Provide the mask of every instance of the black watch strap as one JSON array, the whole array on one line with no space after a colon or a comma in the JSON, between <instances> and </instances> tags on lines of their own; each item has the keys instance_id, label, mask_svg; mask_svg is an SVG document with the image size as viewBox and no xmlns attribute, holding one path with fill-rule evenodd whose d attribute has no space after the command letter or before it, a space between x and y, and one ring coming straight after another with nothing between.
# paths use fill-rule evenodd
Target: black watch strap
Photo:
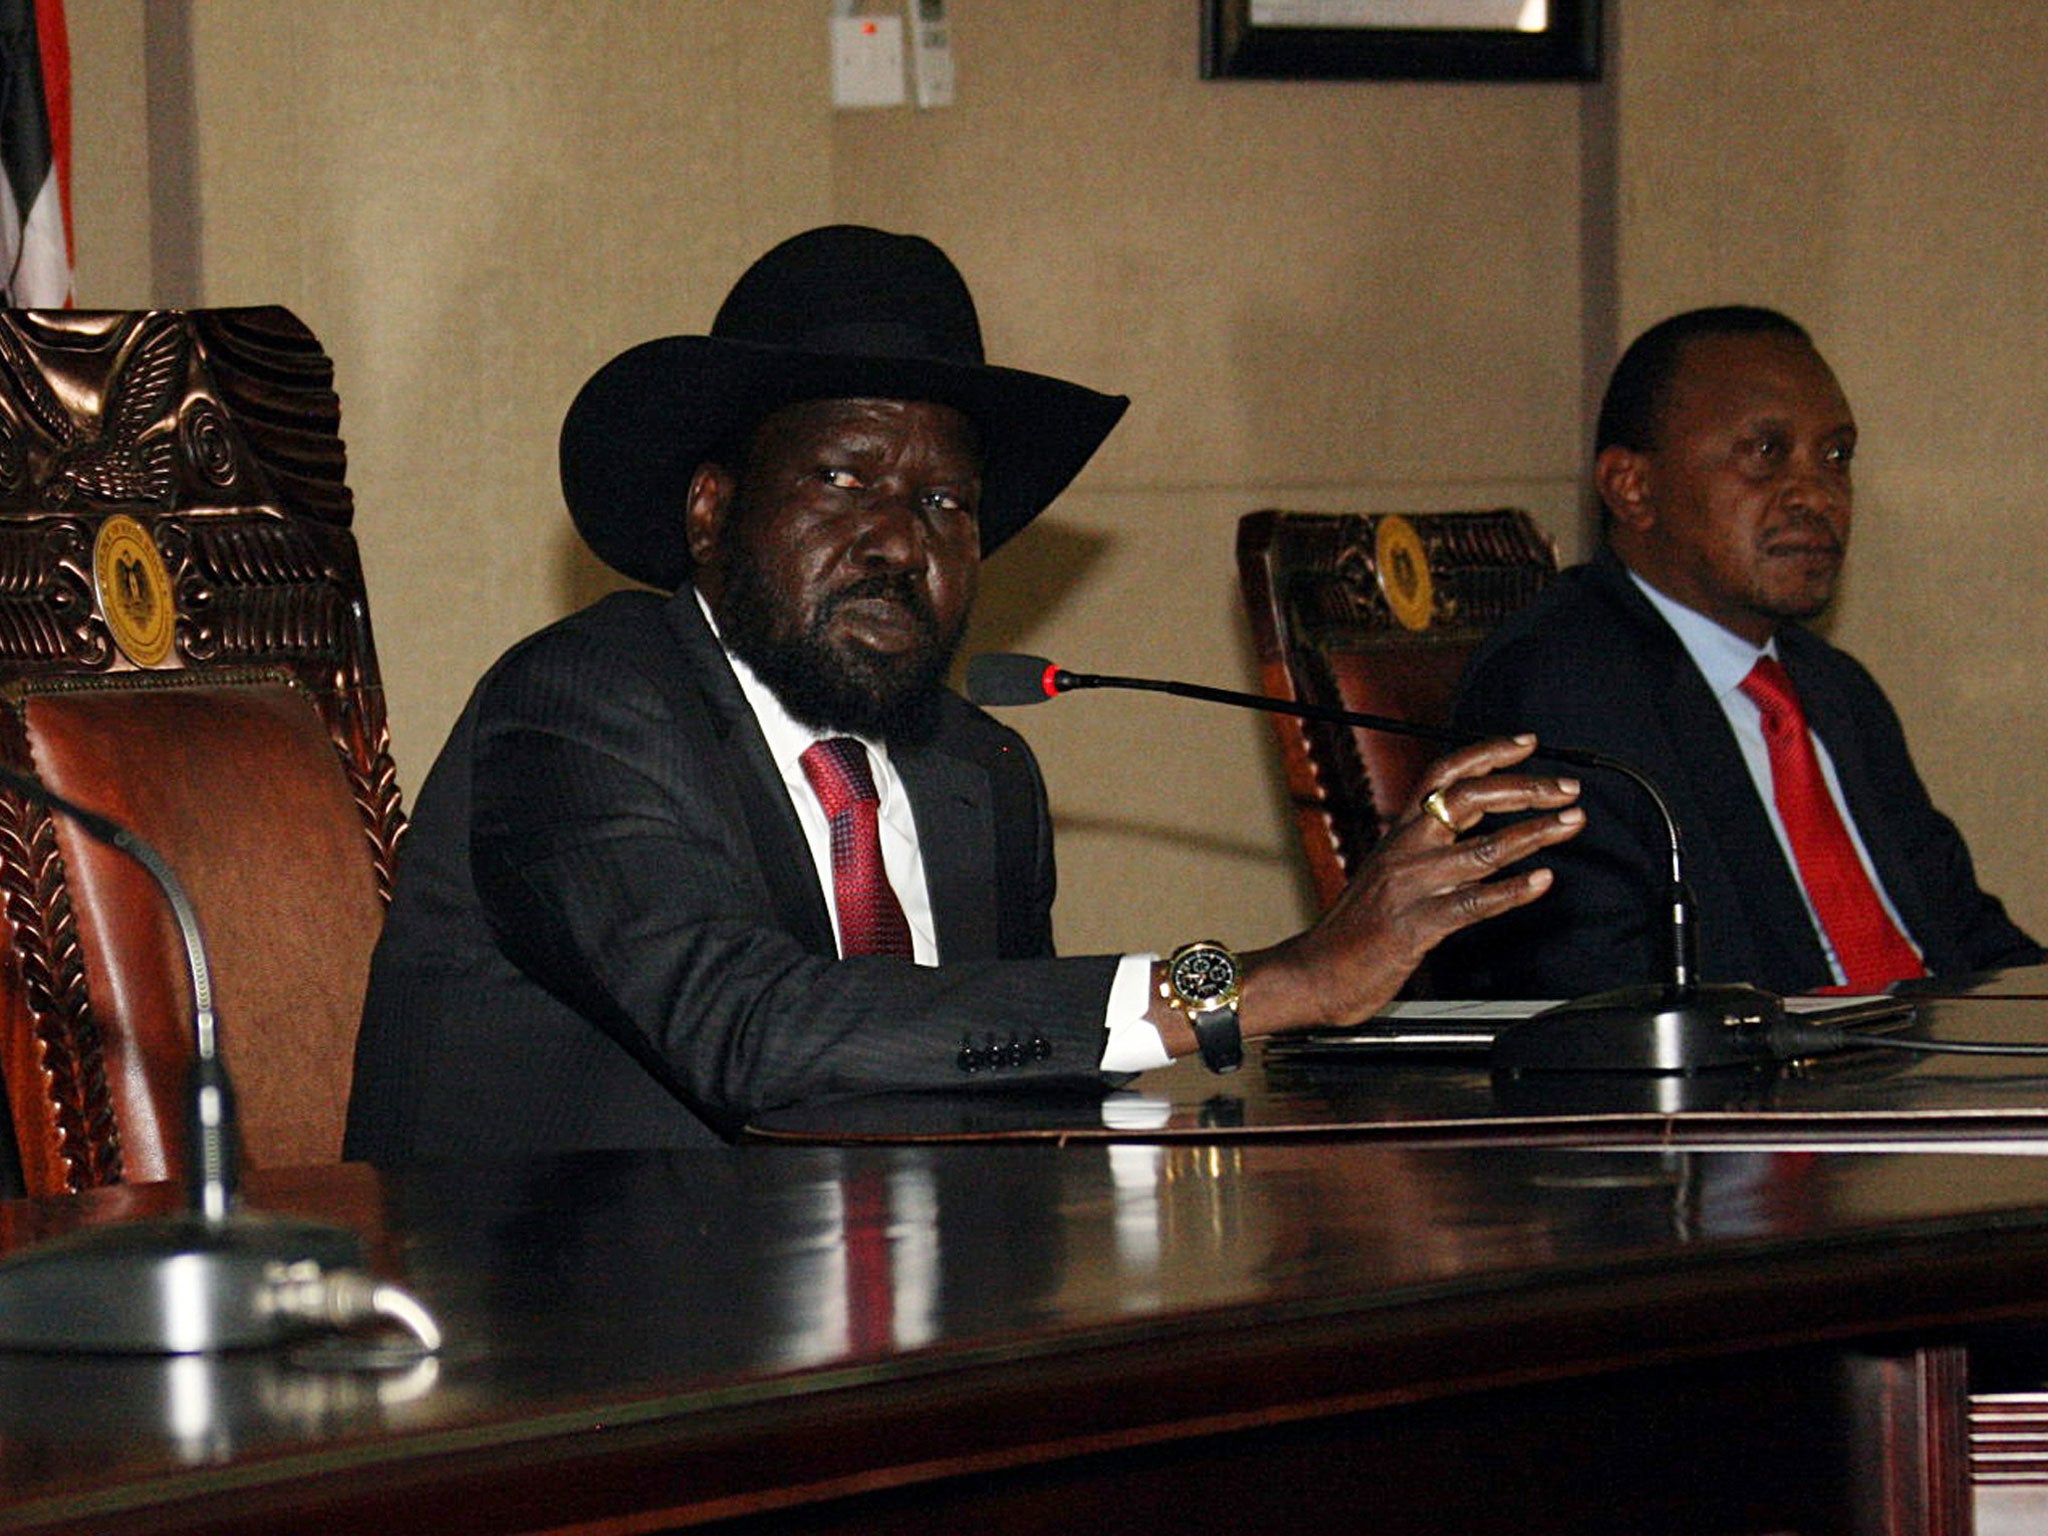
<instances>
[{"instance_id":1,"label":"black watch strap","mask_svg":"<svg viewBox=\"0 0 2048 1536\"><path fill-rule=\"evenodd\" d=\"M1244 1060L1238 1006L1243 969L1237 956L1217 940L1200 940L1182 945L1167 958L1164 978L1158 988L1161 997L1190 1021L1204 1064L1214 1073L1236 1072Z\"/></svg>"},{"instance_id":2,"label":"black watch strap","mask_svg":"<svg viewBox=\"0 0 2048 1536\"><path fill-rule=\"evenodd\" d=\"M1190 1019L1204 1064L1214 1073L1227 1074L1239 1070L1243 1060L1243 1045L1237 1009L1224 1006L1193 1015Z\"/></svg>"}]
</instances>

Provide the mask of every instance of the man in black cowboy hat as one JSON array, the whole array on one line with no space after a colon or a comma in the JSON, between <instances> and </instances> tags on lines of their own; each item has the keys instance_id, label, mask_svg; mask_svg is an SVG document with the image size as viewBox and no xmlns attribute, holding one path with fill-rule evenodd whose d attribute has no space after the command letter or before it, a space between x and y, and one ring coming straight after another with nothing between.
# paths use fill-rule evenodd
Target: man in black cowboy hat
<instances>
[{"instance_id":1,"label":"man in black cowboy hat","mask_svg":"<svg viewBox=\"0 0 2048 1536\"><path fill-rule=\"evenodd\" d=\"M929 241L839 225L785 241L740 278L707 336L666 337L629 350L593 376L570 409L561 440L564 494L581 534L614 568L664 591L618 593L517 645L482 681L419 796L360 1036L347 1154L381 1161L547 1149L681 1145L733 1134L761 1109L862 1091L1060 1080L1095 1084L1196 1049L1221 1069L1244 1034L1364 1018L1448 932L1538 896L1548 875L1488 876L1578 830L1574 783L1504 774L1529 744L1498 742L1454 754L1432 772L1428 814L1419 805L1333 911L1304 935L1242 958L1212 943L1154 956L1053 957L1051 828L1038 770L1022 739L943 686L975 593L980 562L1057 496L1112 429L1127 401L985 361L971 296L951 263ZM1543 813L1469 837L1490 813Z\"/></svg>"}]
</instances>

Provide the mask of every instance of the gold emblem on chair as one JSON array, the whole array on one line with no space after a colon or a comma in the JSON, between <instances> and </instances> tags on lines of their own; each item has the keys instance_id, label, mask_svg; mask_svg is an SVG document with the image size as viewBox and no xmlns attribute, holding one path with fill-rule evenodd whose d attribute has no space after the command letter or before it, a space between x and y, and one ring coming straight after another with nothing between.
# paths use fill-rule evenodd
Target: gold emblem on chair
<instances>
[{"instance_id":1,"label":"gold emblem on chair","mask_svg":"<svg viewBox=\"0 0 2048 1536\"><path fill-rule=\"evenodd\" d=\"M124 515L114 515L103 524L94 543L94 576L99 608L119 649L140 668L160 665L170 653L174 634L175 606L167 568L149 532L137 519Z\"/></svg>"},{"instance_id":2,"label":"gold emblem on chair","mask_svg":"<svg viewBox=\"0 0 2048 1536\"><path fill-rule=\"evenodd\" d=\"M1379 517L1375 531L1375 562L1377 581L1394 618L1407 630L1422 631L1429 629L1433 612L1433 586L1426 552L1414 525L1398 514Z\"/></svg>"}]
</instances>

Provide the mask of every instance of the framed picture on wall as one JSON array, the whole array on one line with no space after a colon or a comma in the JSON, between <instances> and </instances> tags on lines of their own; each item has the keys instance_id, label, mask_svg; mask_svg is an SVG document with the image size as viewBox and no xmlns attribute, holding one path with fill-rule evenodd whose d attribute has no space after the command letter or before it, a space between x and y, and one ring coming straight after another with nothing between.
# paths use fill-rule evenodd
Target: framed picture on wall
<instances>
[{"instance_id":1,"label":"framed picture on wall","mask_svg":"<svg viewBox=\"0 0 2048 1536\"><path fill-rule=\"evenodd\" d=\"M1600 70L1599 0L1203 0L1202 74L1204 78L1370 78L1459 80L1596 79Z\"/></svg>"}]
</instances>

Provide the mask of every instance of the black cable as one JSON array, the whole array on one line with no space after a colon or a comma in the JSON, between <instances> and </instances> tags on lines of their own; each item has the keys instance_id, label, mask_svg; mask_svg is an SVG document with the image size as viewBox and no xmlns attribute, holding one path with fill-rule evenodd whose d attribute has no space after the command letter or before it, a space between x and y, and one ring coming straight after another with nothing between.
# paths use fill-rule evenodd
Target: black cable
<instances>
[{"instance_id":1,"label":"black cable","mask_svg":"<svg viewBox=\"0 0 2048 1536\"><path fill-rule=\"evenodd\" d=\"M1766 1037L1773 1049L1788 1057L1830 1053L1853 1048L1882 1048L1924 1054L1956 1054L2028 1056L2048 1056L2048 1043L1999 1044L1976 1042L1918 1040L1854 1032L1840 1028L1789 1022L1770 1027Z\"/></svg>"}]
</instances>

